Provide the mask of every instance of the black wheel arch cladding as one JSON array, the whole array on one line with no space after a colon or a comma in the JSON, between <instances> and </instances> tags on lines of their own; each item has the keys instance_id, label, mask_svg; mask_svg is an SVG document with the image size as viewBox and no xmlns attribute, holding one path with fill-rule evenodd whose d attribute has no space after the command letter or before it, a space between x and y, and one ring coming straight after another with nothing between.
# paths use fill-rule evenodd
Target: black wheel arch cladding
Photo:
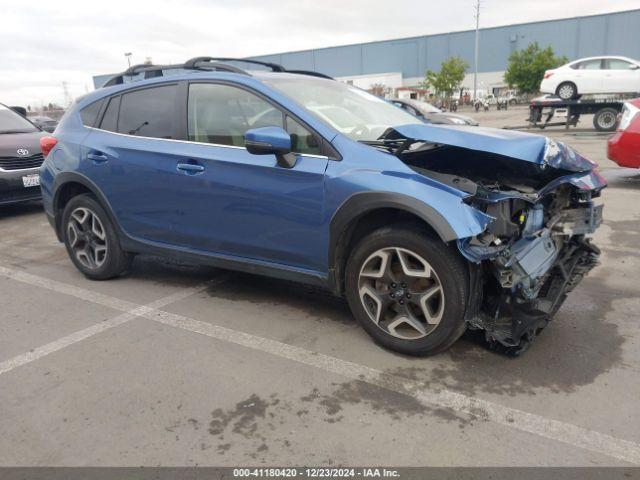
<instances>
[{"instance_id":1,"label":"black wheel arch cladding","mask_svg":"<svg viewBox=\"0 0 640 480\"><path fill-rule=\"evenodd\" d=\"M328 258L328 278L329 288L336 294L342 294L343 262L349 238L349 228L363 216L376 210L393 209L411 214L425 222L425 224L431 227L442 241L446 243L456 239L457 235L449 223L437 210L421 201L409 196L392 192L361 192L352 195L342 203L333 216L330 223L330 232Z\"/></svg>"}]
</instances>

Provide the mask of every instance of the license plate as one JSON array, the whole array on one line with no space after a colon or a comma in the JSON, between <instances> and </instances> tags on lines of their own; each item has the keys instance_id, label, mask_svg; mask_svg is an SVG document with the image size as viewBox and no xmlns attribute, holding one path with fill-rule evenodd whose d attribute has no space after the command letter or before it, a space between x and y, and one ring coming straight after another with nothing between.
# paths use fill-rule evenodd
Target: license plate
<instances>
[{"instance_id":1,"label":"license plate","mask_svg":"<svg viewBox=\"0 0 640 480\"><path fill-rule=\"evenodd\" d=\"M32 187L39 186L40 184L40 179L39 174L30 174L32 175L27 175L22 177L23 185L25 187Z\"/></svg>"}]
</instances>

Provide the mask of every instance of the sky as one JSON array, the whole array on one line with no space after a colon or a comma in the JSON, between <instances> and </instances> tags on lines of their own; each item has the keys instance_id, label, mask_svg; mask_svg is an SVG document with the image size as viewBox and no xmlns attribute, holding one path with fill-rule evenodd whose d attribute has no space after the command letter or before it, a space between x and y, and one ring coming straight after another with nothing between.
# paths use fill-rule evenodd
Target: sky
<instances>
[{"instance_id":1,"label":"sky","mask_svg":"<svg viewBox=\"0 0 640 480\"><path fill-rule=\"evenodd\" d=\"M156 63L178 63L193 57L206 55L239 57L471 29L475 27L474 0L345 0L102 0L74 0L32 1L0 0L0 103L36 107L49 102L64 103L64 81L70 97L77 97L93 89L92 75L122 71L128 66L124 52L132 52L132 64L141 63L149 56ZM640 8L640 0L481 0L481 27L487 27Z\"/></svg>"}]
</instances>

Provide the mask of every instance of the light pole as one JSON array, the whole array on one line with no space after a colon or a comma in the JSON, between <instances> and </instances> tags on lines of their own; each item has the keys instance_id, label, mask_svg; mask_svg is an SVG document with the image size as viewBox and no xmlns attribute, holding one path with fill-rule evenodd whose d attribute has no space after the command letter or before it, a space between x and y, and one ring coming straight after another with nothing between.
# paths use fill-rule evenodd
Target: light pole
<instances>
[{"instance_id":1,"label":"light pole","mask_svg":"<svg viewBox=\"0 0 640 480\"><path fill-rule=\"evenodd\" d=\"M480 0L476 0L476 9L475 16L476 20L475 41L475 50L474 73L474 81L473 100L475 101L477 97L477 81L478 69L479 47L479 29L480 7Z\"/></svg>"},{"instance_id":2,"label":"light pole","mask_svg":"<svg viewBox=\"0 0 640 480\"><path fill-rule=\"evenodd\" d=\"M132 54L131 52L127 52L123 55L127 58L128 66L129 67L131 67L131 63L130 59Z\"/></svg>"}]
</instances>

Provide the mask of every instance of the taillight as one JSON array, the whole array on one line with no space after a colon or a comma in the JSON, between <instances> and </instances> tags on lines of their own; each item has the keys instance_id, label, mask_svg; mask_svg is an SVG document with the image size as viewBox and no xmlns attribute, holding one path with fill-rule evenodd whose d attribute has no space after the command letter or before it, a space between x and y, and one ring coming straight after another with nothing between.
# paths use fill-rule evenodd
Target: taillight
<instances>
[{"instance_id":1,"label":"taillight","mask_svg":"<svg viewBox=\"0 0 640 480\"><path fill-rule=\"evenodd\" d=\"M43 154L45 158L55 146L57 143L57 139L54 137L50 136L40 137L40 147Z\"/></svg>"},{"instance_id":2,"label":"taillight","mask_svg":"<svg viewBox=\"0 0 640 480\"><path fill-rule=\"evenodd\" d=\"M546 71L544 75L544 79L547 79L551 77L554 73L555 72L550 71Z\"/></svg>"},{"instance_id":3,"label":"taillight","mask_svg":"<svg viewBox=\"0 0 640 480\"><path fill-rule=\"evenodd\" d=\"M619 114L619 117L617 130L622 131L626 130L632 122L640 113L640 109L631 103L625 102L621 114Z\"/></svg>"}]
</instances>

